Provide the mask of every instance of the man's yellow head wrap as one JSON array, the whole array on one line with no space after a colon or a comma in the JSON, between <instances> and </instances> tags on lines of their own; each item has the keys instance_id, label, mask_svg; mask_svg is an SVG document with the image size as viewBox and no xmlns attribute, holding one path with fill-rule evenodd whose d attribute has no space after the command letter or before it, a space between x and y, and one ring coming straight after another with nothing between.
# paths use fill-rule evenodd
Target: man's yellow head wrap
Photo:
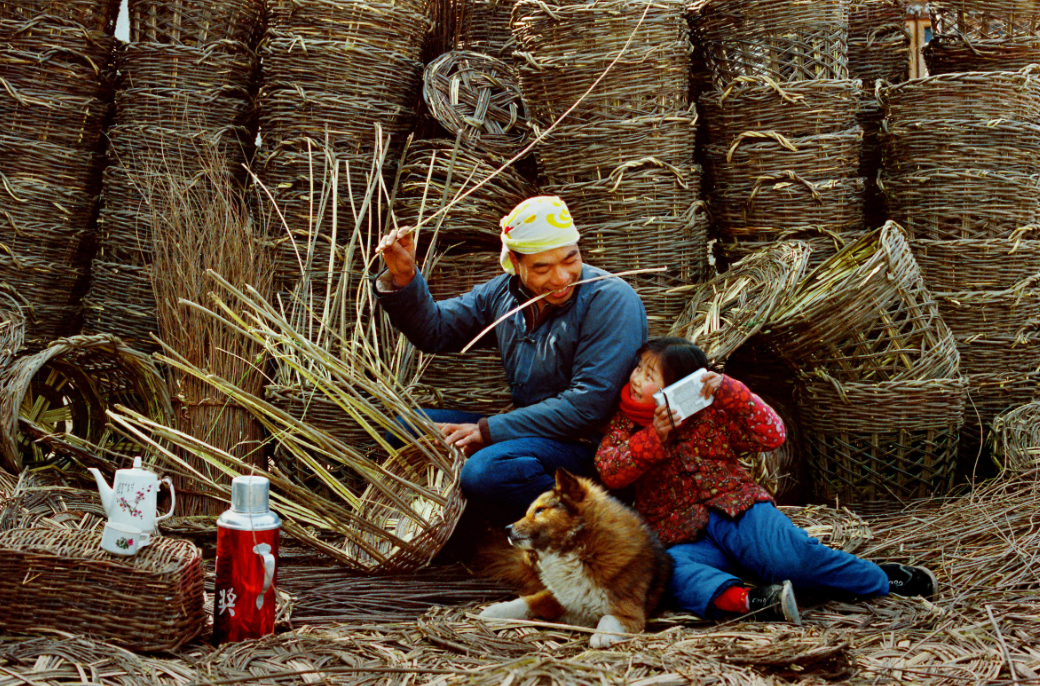
<instances>
[{"instance_id":1,"label":"man's yellow head wrap","mask_svg":"<svg viewBox=\"0 0 1040 686\"><path fill-rule=\"evenodd\" d=\"M508 254L509 250L521 254L532 254L576 244L580 238L567 207L563 200L555 196L538 196L523 201L500 221L502 242L501 265L510 274L515 273Z\"/></svg>"}]
</instances>

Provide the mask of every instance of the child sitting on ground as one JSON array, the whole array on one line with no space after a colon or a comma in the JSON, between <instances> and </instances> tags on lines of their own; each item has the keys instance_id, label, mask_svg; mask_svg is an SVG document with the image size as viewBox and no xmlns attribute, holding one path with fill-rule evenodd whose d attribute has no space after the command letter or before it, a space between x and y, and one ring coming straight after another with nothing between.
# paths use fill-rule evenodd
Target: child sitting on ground
<instances>
[{"instance_id":1,"label":"child sitting on ground","mask_svg":"<svg viewBox=\"0 0 1040 686\"><path fill-rule=\"evenodd\" d=\"M935 576L925 568L893 563L877 564L820 544L775 507L771 494L752 480L738 461L739 455L774 450L785 441L786 430L778 414L742 383L726 375L709 372L703 377L703 398L714 397L712 404L679 423L679 412L656 406L652 396L659 390L708 365L707 357L697 346L682 338L664 337L649 340L639 351L639 361L622 393L620 409L612 419L595 457L602 481L611 490L634 486L635 506L667 547L675 567L669 589L673 603L704 618L717 619L752 613L759 619L800 623L794 591L817 591L869 597L893 594L931 597L938 591ZM744 579L760 584L750 589Z\"/></svg>"}]
</instances>

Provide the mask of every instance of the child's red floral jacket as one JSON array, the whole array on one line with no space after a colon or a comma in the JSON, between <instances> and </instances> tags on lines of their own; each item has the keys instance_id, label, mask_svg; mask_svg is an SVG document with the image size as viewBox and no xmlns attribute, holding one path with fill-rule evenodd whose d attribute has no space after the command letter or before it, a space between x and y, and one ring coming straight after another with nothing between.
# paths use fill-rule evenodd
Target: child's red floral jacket
<instances>
[{"instance_id":1,"label":"child's red floral jacket","mask_svg":"<svg viewBox=\"0 0 1040 686\"><path fill-rule=\"evenodd\" d=\"M754 482L738 461L739 455L772 450L782 445L787 434L780 416L742 383L724 375L712 404L688 419L662 444L653 426L641 427L618 411L612 419L596 455L596 465L603 483L609 488L621 488L635 484L635 506L666 545L692 542L707 524L709 509L713 508L734 518L757 502L772 502L772 497L766 490Z\"/></svg>"}]
</instances>

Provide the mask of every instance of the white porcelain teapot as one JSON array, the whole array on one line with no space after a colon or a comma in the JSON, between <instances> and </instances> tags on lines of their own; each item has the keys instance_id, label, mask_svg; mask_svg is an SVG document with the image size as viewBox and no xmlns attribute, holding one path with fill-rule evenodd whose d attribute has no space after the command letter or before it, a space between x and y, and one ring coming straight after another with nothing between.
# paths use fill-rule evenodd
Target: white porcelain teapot
<instances>
[{"instance_id":1,"label":"white porcelain teapot","mask_svg":"<svg viewBox=\"0 0 1040 686\"><path fill-rule=\"evenodd\" d=\"M89 468L97 483L102 503L110 522L137 527L142 531L140 546L149 545L151 535L155 533L156 524L172 515L174 507L174 490L169 476L161 480L169 486L171 499L170 511L164 515L157 517L157 498L160 481L156 474L141 467L141 456L136 456L131 469L120 469L116 471L112 487L109 487L100 471L95 468Z\"/></svg>"}]
</instances>

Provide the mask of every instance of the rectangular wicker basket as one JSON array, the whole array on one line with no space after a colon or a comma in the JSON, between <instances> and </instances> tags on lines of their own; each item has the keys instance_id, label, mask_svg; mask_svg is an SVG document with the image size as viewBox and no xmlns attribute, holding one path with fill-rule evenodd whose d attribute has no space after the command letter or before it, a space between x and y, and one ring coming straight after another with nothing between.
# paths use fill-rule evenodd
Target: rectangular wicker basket
<instances>
[{"instance_id":1,"label":"rectangular wicker basket","mask_svg":"<svg viewBox=\"0 0 1040 686\"><path fill-rule=\"evenodd\" d=\"M0 631L30 633L43 627L83 634L136 651L174 650L199 634L207 623L203 606L203 575L200 550L190 541L159 538L132 557L119 557L100 549L101 534L77 530L14 529L0 534Z\"/></svg>"}]
</instances>

